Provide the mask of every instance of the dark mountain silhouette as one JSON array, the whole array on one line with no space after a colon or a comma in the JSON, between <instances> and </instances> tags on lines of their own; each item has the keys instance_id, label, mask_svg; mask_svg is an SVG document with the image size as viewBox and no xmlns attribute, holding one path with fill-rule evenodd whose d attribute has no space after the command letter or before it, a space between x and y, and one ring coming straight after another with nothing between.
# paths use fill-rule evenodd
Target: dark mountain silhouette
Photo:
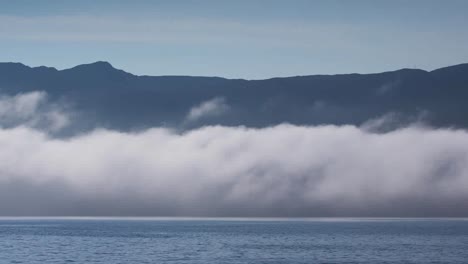
<instances>
[{"instance_id":1,"label":"dark mountain silhouette","mask_svg":"<svg viewBox=\"0 0 468 264\"><path fill-rule=\"evenodd\" d=\"M257 80L229 79L215 77L167 76L137 76L115 68L107 62L96 62L63 70L47 67L29 67L19 63L0 63L0 88L3 93L11 94L39 90L46 91L52 100L63 100L71 104L76 111L86 117L81 120L80 126L87 127L100 126L124 130L129 130L153 126L165 125L183 128L190 128L208 124L239 125L260 127L282 123L303 124L354 124L359 125L366 121L390 113L397 113L402 122L413 120L423 114L426 123L436 126L468 127L468 64L456 65L428 72L416 69L404 69L388 72L369 74L315 75ZM221 115L214 115L191 122L183 121L191 108L213 98L223 98L229 109Z\"/></svg>"}]
</instances>

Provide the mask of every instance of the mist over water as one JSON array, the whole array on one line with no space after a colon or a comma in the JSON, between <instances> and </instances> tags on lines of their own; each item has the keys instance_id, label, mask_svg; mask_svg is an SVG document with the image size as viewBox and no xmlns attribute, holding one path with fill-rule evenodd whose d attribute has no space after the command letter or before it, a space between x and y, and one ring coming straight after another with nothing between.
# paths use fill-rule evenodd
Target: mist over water
<instances>
[{"instance_id":1,"label":"mist over water","mask_svg":"<svg viewBox=\"0 0 468 264\"><path fill-rule=\"evenodd\" d=\"M135 132L123 132L99 128L69 137L56 137L54 133L71 122L65 108L47 101L45 93L33 93L1 98L0 104L0 211L2 215L145 216L424 216L468 216L468 132L464 130L428 128L416 124L378 134L367 125L360 127L348 125L298 126L286 124L262 128L208 126L187 131L158 127ZM219 108L226 109L221 98L208 104L194 107L187 115L193 118Z\"/></svg>"}]
</instances>

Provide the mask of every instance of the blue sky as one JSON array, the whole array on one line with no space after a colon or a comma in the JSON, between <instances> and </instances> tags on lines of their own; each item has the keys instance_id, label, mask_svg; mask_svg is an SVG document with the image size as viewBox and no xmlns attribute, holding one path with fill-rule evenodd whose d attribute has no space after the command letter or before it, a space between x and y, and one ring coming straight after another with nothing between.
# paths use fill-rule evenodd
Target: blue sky
<instances>
[{"instance_id":1,"label":"blue sky","mask_svg":"<svg viewBox=\"0 0 468 264\"><path fill-rule=\"evenodd\" d=\"M468 62L468 1L416 1L264 1L61 1L0 1L0 61L14 61L33 66L46 65L61 69L100 60L108 61L116 67L139 75L196 75L254 79L283 76L361 72L359 73L377 72L402 68L419 68L430 70L449 65Z\"/></svg>"}]
</instances>

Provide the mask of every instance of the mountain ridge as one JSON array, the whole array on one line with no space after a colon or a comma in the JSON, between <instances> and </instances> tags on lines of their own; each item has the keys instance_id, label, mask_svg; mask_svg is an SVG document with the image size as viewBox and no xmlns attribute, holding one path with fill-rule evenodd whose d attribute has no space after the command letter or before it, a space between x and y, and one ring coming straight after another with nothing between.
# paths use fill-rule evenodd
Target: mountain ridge
<instances>
[{"instance_id":1,"label":"mountain ridge","mask_svg":"<svg viewBox=\"0 0 468 264\"><path fill-rule=\"evenodd\" d=\"M369 120L395 113L403 120L412 120L423 112L428 113L426 123L438 127L451 127L468 128L468 107L465 102L468 97L468 63L445 67L431 71L416 69L403 69L378 73L363 74L357 73L329 75L310 75L272 78L259 80L231 79L220 77L163 75L159 76L135 75L113 67L110 63L101 61L61 70L46 66L30 67L20 63L0 63L0 91L5 94L15 94L40 90L46 92L52 101L65 101L71 104L77 112L86 116L86 126L91 127L101 126L123 130L131 130L135 128L158 126L163 123L170 126L185 129L207 125L218 125L262 127L285 123L304 125L332 124L339 125L346 124L361 125ZM191 109L216 98L225 104L222 113L210 114L187 123L186 118Z\"/></svg>"},{"instance_id":2,"label":"mountain ridge","mask_svg":"<svg viewBox=\"0 0 468 264\"><path fill-rule=\"evenodd\" d=\"M416 68L402 68L398 69L379 72L375 72L363 73L356 72L333 74L316 74L298 75L275 77L263 78L257 79L235 78L230 78L219 76L209 76L187 75L150 75L146 74L138 75L122 69L115 68L110 62L106 61L101 61L99 60L94 62L79 64L69 68L62 69L60 70L54 67L42 65L38 66L30 66L20 62L0 62L0 67L3 65L15 65L34 70L35 69L46 69L55 71L60 72L80 69L81 68L108 69L112 69L117 71L121 71L134 76L139 77L189 77L212 78L219 78L229 80L261 81L265 80L285 78L305 77L316 76L330 76L353 75L367 75L389 73L404 71L418 71L430 73L443 70L447 70L460 67L468 68L468 63L461 63L442 67L432 70L427 70Z\"/></svg>"}]
</instances>

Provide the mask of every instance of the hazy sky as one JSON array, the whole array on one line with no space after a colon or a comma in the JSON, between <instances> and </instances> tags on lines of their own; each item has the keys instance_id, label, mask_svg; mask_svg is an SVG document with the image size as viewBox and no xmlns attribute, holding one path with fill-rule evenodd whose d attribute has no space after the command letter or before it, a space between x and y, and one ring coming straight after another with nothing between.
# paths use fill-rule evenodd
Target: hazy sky
<instances>
[{"instance_id":1,"label":"hazy sky","mask_svg":"<svg viewBox=\"0 0 468 264\"><path fill-rule=\"evenodd\" d=\"M33 66L46 65L63 69L79 64L102 60L110 61L114 66L136 74L161 75L202 75L252 79L272 77L323 73L376 72L406 67L414 67L429 70L449 65L468 62L468 1L414 1L193 1L0 1L0 61L17 61Z\"/></svg>"}]
</instances>

